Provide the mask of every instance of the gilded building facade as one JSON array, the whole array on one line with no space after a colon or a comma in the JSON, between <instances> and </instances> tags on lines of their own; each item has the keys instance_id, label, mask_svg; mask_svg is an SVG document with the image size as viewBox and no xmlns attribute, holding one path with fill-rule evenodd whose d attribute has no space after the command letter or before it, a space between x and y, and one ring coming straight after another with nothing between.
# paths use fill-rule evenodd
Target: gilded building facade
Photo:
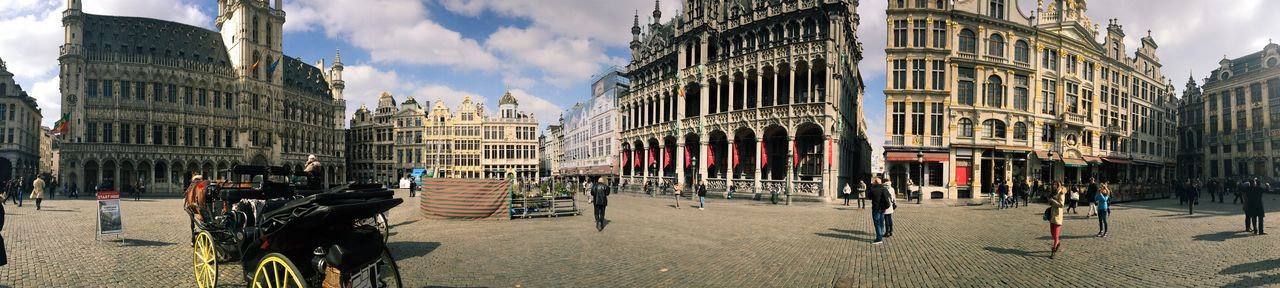
<instances>
[{"instance_id":1,"label":"gilded building facade","mask_svg":"<svg viewBox=\"0 0 1280 288\"><path fill-rule=\"evenodd\" d=\"M1128 56L1123 27L1112 19L1103 30L1086 16L1087 4L1082 0L1038 1L1034 17L1026 16L1015 0L930 1L890 0L887 11L886 86L886 172L899 187L908 181L924 184L924 198L937 199L976 198L992 191L999 183L1019 179L1061 180L1070 183L1083 183L1091 177L1113 182L1168 181L1172 178L1175 159L1176 100L1171 82L1162 74L1155 41L1148 32L1132 56Z\"/></svg>"},{"instance_id":2,"label":"gilded building facade","mask_svg":"<svg viewBox=\"0 0 1280 288\"><path fill-rule=\"evenodd\" d=\"M8 71L4 61L0 58L0 182L24 176L29 179L38 172L50 172L44 168L45 164L43 138L47 135L41 127L42 115L35 99L27 94L14 80L15 75Z\"/></svg>"},{"instance_id":3,"label":"gilded building facade","mask_svg":"<svg viewBox=\"0 0 1280 288\"><path fill-rule=\"evenodd\" d=\"M1273 180L1280 178L1280 45L1272 43L1267 45L1260 51L1234 59L1222 59L1216 69L1204 80L1203 91L1205 123L1205 168L1203 177L1214 178L1254 177Z\"/></svg>"},{"instance_id":4,"label":"gilded building facade","mask_svg":"<svg viewBox=\"0 0 1280 288\"><path fill-rule=\"evenodd\" d=\"M282 27L285 17L282 1L240 0L217 0L216 31L157 19L86 14L81 8L80 0L69 0L63 15L64 45L60 47L60 88L63 112L71 119L68 132L62 135L60 176L84 189L105 182L120 187L146 185L149 192L178 193L193 173L212 178L223 177L219 172L237 164L276 165L300 170L308 155L316 155L322 162L325 183L345 183L344 113L342 65L339 55L326 72L323 60L313 66L283 54Z\"/></svg>"},{"instance_id":5,"label":"gilded building facade","mask_svg":"<svg viewBox=\"0 0 1280 288\"><path fill-rule=\"evenodd\" d=\"M624 186L635 190L645 183L706 183L711 194L721 194L731 188L740 195L782 195L811 200L835 200L837 188L853 180L869 177L870 147L866 141L861 110L863 87L857 65L862 56L856 33L858 18L856 0L789 0L785 1L682 1L681 14L665 20L655 6L652 23L640 27L638 16L633 21L632 60L625 70L632 89L620 96L622 168L619 172Z\"/></svg>"},{"instance_id":6,"label":"gilded building facade","mask_svg":"<svg viewBox=\"0 0 1280 288\"><path fill-rule=\"evenodd\" d=\"M419 103L411 97L396 107L394 98L385 92L380 99L377 113L372 113L363 107L355 112L349 134L353 151L352 164L356 179L372 178L374 183L394 183L401 177L407 176L415 169L425 169L428 176L454 178L503 178L512 174L522 179L537 179L539 170L537 122L533 115L518 110L518 101L508 92L499 101L498 115L488 115L483 104L474 102L466 96L456 110L451 110L441 101Z\"/></svg>"}]
</instances>

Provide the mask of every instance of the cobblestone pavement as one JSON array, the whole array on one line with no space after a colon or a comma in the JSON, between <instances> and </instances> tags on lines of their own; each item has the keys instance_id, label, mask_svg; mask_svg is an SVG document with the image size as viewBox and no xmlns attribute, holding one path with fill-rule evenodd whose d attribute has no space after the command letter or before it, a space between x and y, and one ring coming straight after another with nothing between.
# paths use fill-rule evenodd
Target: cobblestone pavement
<instances>
[{"instance_id":1,"label":"cobblestone pavement","mask_svg":"<svg viewBox=\"0 0 1280 288\"><path fill-rule=\"evenodd\" d=\"M827 287L977 287L1000 286L1016 287L1107 286L1156 287L1280 286L1280 227L1275 212L1280 206L1280 195L1267 195L1272 212L1268 236L1249 236L1242 232L1243 219L1236 205L1203 203L1192 216L1173 199L1121 204L1115 206L1110 238L1095 238L1097 221L1070 214L1063 230L1063 250L1055 260L1047 259L1049 246L1047 223L1039 219L1044 205L998 211L991 206L920 208L914 204L902 204L895 215L896 235L880 246L869 243L874 236L868 210L818 203L777 206L759 202L710 199L706 210L700 212L684 199L677 210L671 198L624 195L612 197L608 215L611 222L602 233L594 230L590 208L577 217L475 222L417 220L417 206L405 204L392 211L391 248L410 287ZM45 210L36 211L31 202L21 208L7 204L5 238L10 264L0 268L0 286L25 287L191 287L193 283L187 219L177 199L123 200L125 242L94 241L94 200L47 200ZM229 288L244 285L237 262L221 265L220 282Z\"/></svg>"}]
</instances>

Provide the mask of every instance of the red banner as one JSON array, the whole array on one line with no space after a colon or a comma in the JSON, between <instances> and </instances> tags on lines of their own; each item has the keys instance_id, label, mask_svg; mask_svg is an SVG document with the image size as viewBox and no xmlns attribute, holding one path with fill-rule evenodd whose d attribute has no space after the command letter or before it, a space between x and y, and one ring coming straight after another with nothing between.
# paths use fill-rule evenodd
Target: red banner
<instances>
[{"instance_id":1,"label":"red banner","mask_svg":"<svg viewBox=\"0 0 1280 288\"><path fill-rule=\"evenodd\" d=\"M671 166L672 160L672 156L674 149L674 147L668 147L664 149L664 156L663 167L666 167Z\"/></svg>"},{"instance_id":2,"label":"red banner","mask_svg":"<svg viewBox=\"0 0 1280 288\"><path fill-rule=\"evenodd\" d=\"M828 157L827 158L827 163L829 168L832 167L832 155L834 154L832 151L832 147L833 143L832 139L828 139L826 153Z\"/></svg>"},{"instance_id":3,"label":"red banner","mask_svg":"<svg viewBox=\"0 0 1280 288\"><path fill-rule=\"evenodd\" d=\"M715 155L711 145L708 145L707 150L708 153L707 166L709 169L715 162Z\"/></svg>"},{"instance_id":4,"label":"red banner","mask_svg":"<svg viewBox=\"0 0 1280 288\"><path fill-rule=\"evenodd\" d=\"M740 154L738 149L735 141L735 143L731 143L732 148L733 152L733 167L738 167L740 162Z\"/></svg>"},{"instance_id":5,"label":"red banner","mask_svg":"<svg viewBox=\"0 0 1280 288\"><path fill-rule=\"evenodd\" d=\"M797 168L799 165L799 159L800 151L797 149L795 140L791 140L792 152L794 160L793 166L794 164Z\"/></svg>"},{"instance_id":6,"label":"red banner","mask_svg":"<svg viewBox=\"0 0 1280 288\"><path fill-rule=\"evenodd\" d=\"M656 154L656 147L651 147L649 152L648 155L648 165L652 165L656 164L656 160L655 159L654 154Z\"/></svg>"},{"instance_id":7,"label":"red banner","mask_svg":"<svg viewBox=\"0 0 1280 288\"><path fill-rule=\"evenodd\" d=\"M761 162L762 166L760 167L767 167L768 157L765 142L761 141L760 145L761 149Z\"/></svg>"},{"instance_id":8,"label":"red banner","mask_svg":"<svg viewBox=\"0 0 1280 288\"><path fill-rule=\"evenodd\" d=\"M684 167L690 167L692 164L692 155L690 147L690 145L686 144L684 148L685 155L684 159L685 159Z\"/></svg>"}]
</instances>

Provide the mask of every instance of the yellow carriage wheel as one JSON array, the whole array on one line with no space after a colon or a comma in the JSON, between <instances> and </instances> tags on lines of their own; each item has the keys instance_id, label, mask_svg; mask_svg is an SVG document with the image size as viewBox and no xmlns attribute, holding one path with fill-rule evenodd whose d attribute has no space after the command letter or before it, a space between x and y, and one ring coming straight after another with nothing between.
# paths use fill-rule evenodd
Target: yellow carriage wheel
<instances>
[{"instance_id":1,"label":"yellow carriage wheel","mask_svg":"<svg viewBox=\"0 0 1280 288\"><path fill-rule=\"evenodd\" d=\"M263 258L259 263L254 273L252 284L252 288L292 288L290 287L304 288L303 279L301 279L301 273L295 265L284 256L278 253L270 253Z\"/></svg>"},{"instance_id":2,"label":"yellow carriage wheel","mask_svg":"<svg viewBox=\"0 0 1280 288\"><path fill-rule=\"evenodd\" d=\"M193 249L194 274L197 285L201 288L211 288L216 286L218 277L217 256L211 236L208 231L201 231L196 237Z\"/></svg>"}]
</instances>

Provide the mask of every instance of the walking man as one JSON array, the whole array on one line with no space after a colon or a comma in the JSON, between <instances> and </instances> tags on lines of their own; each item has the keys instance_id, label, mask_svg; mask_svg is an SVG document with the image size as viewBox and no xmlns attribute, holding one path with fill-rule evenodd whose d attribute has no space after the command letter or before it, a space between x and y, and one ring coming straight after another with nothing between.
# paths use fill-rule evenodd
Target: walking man
<instances>
[{"instance_id":1,"label":"walking man","mask_svg":"<svg viewBox=\"0 0 1280 288\"><path fill-rule=\"evenodd\" d=\"M850 199L852 190L850 185L847 182L842 192L844 200L844 206L849 206Z\"/></svg>"},{"instance_id":2,"label":"walking man","mask_svg":"<svg viewBox=\"0 0 1280 288\"><path fill-rule=\"evenodd\" d=\"M1004 180L997 179L998 184L997 186L996 193L998 194L1000 203L999 209L1003 209L1008 208L1009 200L1010 200L1008 187Z\"/></svg>"},{"instance_id":3,"label":"walking man","mask_svg":"<svg viewBox=\"0 0 1280 288\"><path fill-rule=\"evenodd\" d=\"M41 210L42 207L41 204L44 197L45 188L45 181L40 177L36 177L32 184L31 197L36 203L37 210Z\"/></svg>"},{"instance_id":4,"label":"walking man","mask_svg":"<svg viewBox=\"0 0 1280 288\"><path fill-rule=\"evenodd\" d=\"M1264 231L1264 224L1263 222L1265 214L1262 197L1262 192L1266 189L1256 177L1248 188L1242 188L1245 195L1244 200L1244 204L1246 219L1246 230L1258 235L1268 235Z\"/></svg>"},{"instance_id":5,"label":"walking man","mask_svg":"<svg viewBox=\"0 0 1280 288\"><path fill-rule=\"evenodd\" d=\"M872 178L872 185L868 192L868 197L871 201L872 205L872 218L875 229L875 239L871 244L879 244L883 243L884 227L884 212L889 207L890 203L888 192L884 184L883 186L879 177Z\"/></svg>"},{"instance_id":6,"label":"walking man","mask_svg":"<svg viewBox=\"0 0 1280 288\"><path fill-rule=\"evenodd\" d=\"M1198 193L1195 193L1195 188L1193 184L1188 179L1183 186L1182 191L1183 189L1183 193L1187 198L1189 215L1194 215L1194 207L1197 201Z\"/></svg>"},{"instance_id":7,"label":"walking man","mask_svg":"<svg viewBox=\"0 0 1280 288\"><path fill-rule=\"evenodd\" d=\"M676 204L676 208L678 209L680 208L679 201L680 198L682 194L682 186L684 186L680 183L676 183L674 189L674 196Z\"/></svg>"},{"instance_id":8,"label":"walking man","mask_svg":"<svg viewBox=\"0 0 1280 288\"><path fill-rule=\"evenodd\" d=\"M14 182L11 189L14 191L16 200L15 202L17 203L19 207L23 207L23 199L22 195L25 190L25 177L19 177L17 181L18 182Z\"/></svg>"},{"instance_id":9,"label":"walking man","mask_svg":"<svg viewBox=\"0 0 1280 288\"><path fill-rule=\"evenodd\" d=\"M858 198L858 204L860 209L865 209L865 205L866 193L868 188L865 180L861 180L857 182L859 185L857 189L857 193L856 197Z\"/></svg>"},{"instance_id":10,"label":"walking man","mask_svg":"<svg viewBox=\"0 0 1280 288\"><path fill-rule=\"evenodd\" d=\"M1096 197L1100 191L1100 188L1095 178L1091 177L1089 180L1089 184L1086 191L1085 198L1084 198L1089 204L1089 210L1086 215L1086 219L1090 216L1098 215L1098 206L1102 204L1097 203L1097 198Z\"/></svg>"},{"instance_id":11,"label":"walking man","mask_svg":"<svg viewBox=\"0 0 1280 288\"><path fill-rule=\"evenodd\" d=\"M605 218L605 213L608 202L607 197L610 194L609 187L603 183L603 178L600 178L591 189L592 199L592 203L594 207L596 227L598 231L602 231L607 221Z\"/></svg>"},{"instance_id":12,"label":"walking man","mask_svg":"<svg viewBox=\"0 0 1280 288\"><path fill-rule=\"evenodd\" d=\"M1235 180L1231 180L1227 179L1229 180L1225 180L1228 185L1230 191L1234 196L1233 200L1233 204L1243 201L1241 188L1242 184Z\"/></svg>"},{"instance_id":13,"label":"walking man","mask_svg":"<svg viewBox=\"0 0 1280 288\"><path fill-rule=\"evenodd\" d=\"M416 197L416 191L418 187L418 184L413 179L409 180L409 196L412 197Z\"/></svg>"},{"instance_id":14,"label":"walking man","mask_svg":"<svg viewBox=\"0 0 1280 288\"><path fill-rule=\"evenodd\" d=\"M704 210L705 206L705 198L707 190L706 189L706 184L704 180L703 182L698 185L697 190L696 192L699 199L699 210Z\"/></svg>"}]
</instances>

